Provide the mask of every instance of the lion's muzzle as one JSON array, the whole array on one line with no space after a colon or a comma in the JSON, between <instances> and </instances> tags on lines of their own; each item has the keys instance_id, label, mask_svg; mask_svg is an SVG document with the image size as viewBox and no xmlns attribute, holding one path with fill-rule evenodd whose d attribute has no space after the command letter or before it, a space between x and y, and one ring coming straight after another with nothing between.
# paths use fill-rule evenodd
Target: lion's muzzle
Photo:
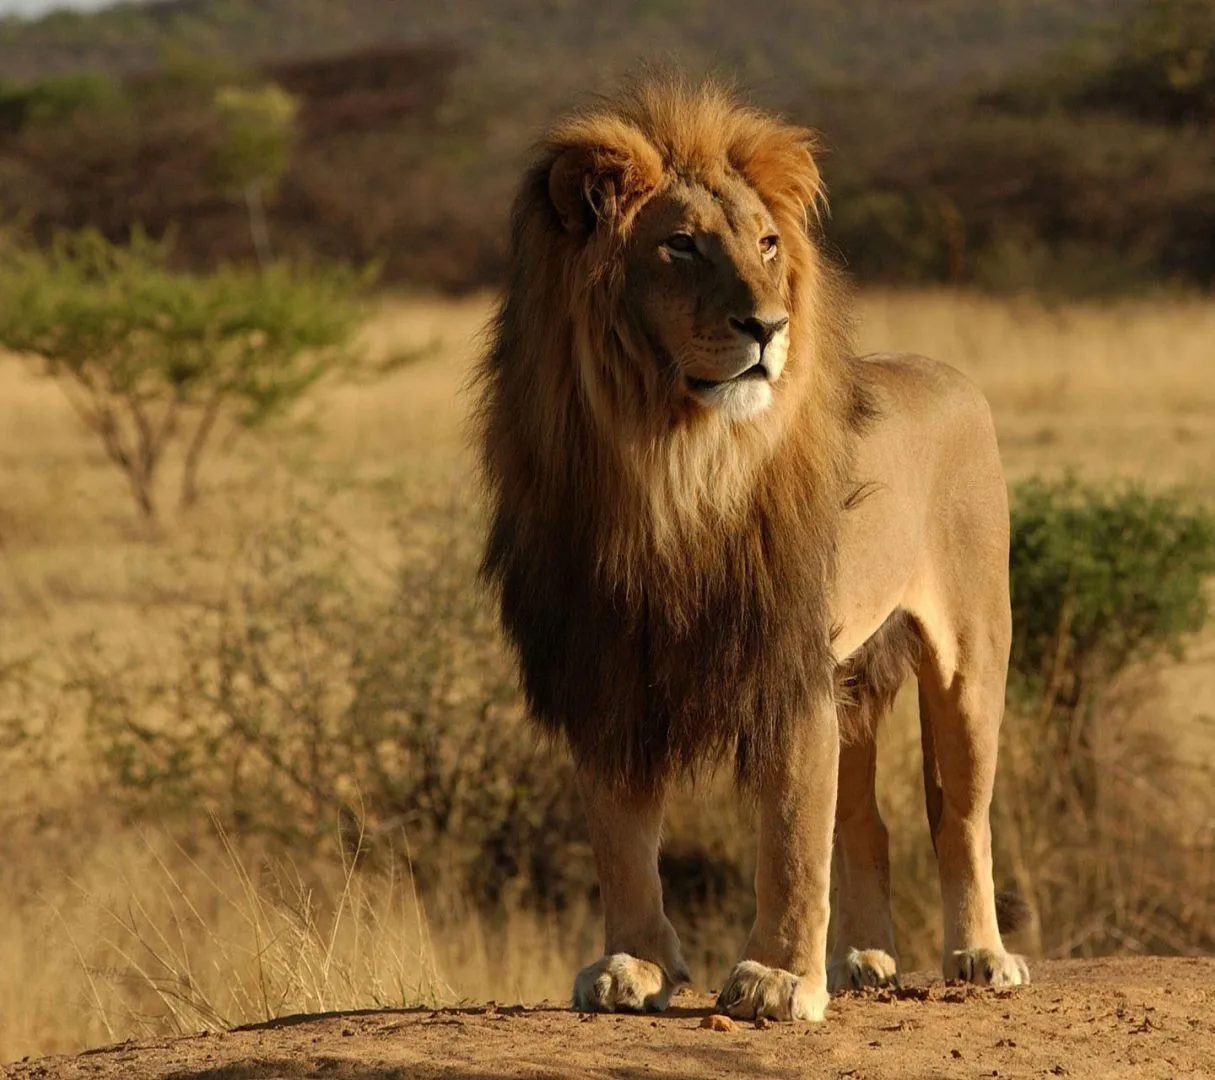
<instances>
[{"instance_id":1,"label":"lion's muzzle","mask_svg":"<svg viewBox=\"0 0 1215 1080\"><path fill-rule=\"evenodd\" d=\"M717 357L695 373L688 372L685 377L689 389L702 405L722 409L735 418L742 419L762 412L772 402L772 387L783 374L789 343L789 318L782 313L768 318L753 316L742 319L732 316L727 320L742 348L736 353L733 349L730 361L724 363Z\"/></svg>"}]
</instances>

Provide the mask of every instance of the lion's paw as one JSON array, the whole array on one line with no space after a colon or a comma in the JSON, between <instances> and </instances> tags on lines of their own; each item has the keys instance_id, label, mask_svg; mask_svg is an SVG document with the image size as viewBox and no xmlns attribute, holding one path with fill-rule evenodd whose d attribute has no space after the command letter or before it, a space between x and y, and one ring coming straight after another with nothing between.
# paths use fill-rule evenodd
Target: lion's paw
<instances>
[{"instance_id":1,"label":"lion's paw","mask_svg":"<svg viewBox=\"0 0 1215 1080\"><path fill-rule=\"evenodd\" d=\"M665 1009L677 985L669 979L659 965L621 952L603 957L580 971L576 977L572 997L573 1009L585 1012L657 1012Z\"/></svg>"},{"instance_id":2,"label":"lion's paw","mask_svg":"<svg viewBox=\"0 0 1215 1080\"><path fill-rule=\"evenodd\" d=\"M828 988L831 993L883 986L898 982L897 963L891 955L880 949L858 950L851 947L845 956L832 960L828 966Z\"/></svg>"},{"instance_id":3,"label":"lion's paw","mask_svg":"<svg viewBox=\"0 0 1215 1080\"><path fill-rule=\"evenodd\" d=\"M957 981L996 987L1007 987L1029 984L1030 976L1027 964L1023 957L999 950L976 948L954 951L945 958L944 975L947 981Z\"/></svg>"},{"instance_id":4,"label":"lion's paw","mask_svg":"<svg viewBox=\"0 0 1215 1080\"><path fill-rule=\"evenodd\" d=\"M737 1019L768 1019L782 1021L796 1020L819 1021L823 1019L828 999L826 990L812 988L808 981L784 970L771 968L754 961L743 961L735 966L717 999L716 1008Z\"/></svg>"}]
</instances>

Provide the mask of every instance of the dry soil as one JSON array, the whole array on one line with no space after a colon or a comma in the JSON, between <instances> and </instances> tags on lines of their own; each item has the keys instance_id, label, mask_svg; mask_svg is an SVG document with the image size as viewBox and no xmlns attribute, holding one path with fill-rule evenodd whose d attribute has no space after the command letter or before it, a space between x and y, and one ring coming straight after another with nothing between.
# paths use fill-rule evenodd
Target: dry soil
<instances>
[{"instance_id":1,"label":"dry soil","mask_svg":"<svg viewBox=\"0 0 1215 1080\"><path fill-rule=\"evenodd\" d=\"M993 991L945 984L927 976L913 976L898 990L871 991L835 999L826 1022L762 1025L711 1020L711 996L685 992L660 1016L580 1015L553 1003L529 1007L486 1004L434 1010L379 1011L292 1017L226 1032L147 1043L126 1043L69 1057L29 1060L0 1068L5 1080L153 1080L258 1080L317 1077L351 1080L456 1078L815 1077L857 1080L997 1077L1166 1078L1215 1077L1215 959L1116 958L1086 961L1039 962L1032 987Z\"/></svg>"}]
</instances>

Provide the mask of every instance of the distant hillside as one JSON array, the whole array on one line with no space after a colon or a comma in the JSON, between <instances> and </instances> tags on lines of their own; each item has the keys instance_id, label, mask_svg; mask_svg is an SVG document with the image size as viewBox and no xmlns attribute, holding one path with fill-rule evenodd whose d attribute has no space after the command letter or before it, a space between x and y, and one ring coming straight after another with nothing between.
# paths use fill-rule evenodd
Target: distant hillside
<instances>
[{"instance_id":1,"label":"distant hillside","mask_svg":"<svg viewBox=\"0 0 1215 1080\"><path fill-rule=\"evenodd\" d=\"M195 264L252 257L245 208L216 182L213 165L223 133L215 102L227 86L273 81L290 92L300 106L288 164L268 213L276 250L382 262L389 278L457 290L497 281L502 269L509 198L527 149L547 121L649 56L694 72L714 69L750 90L752 98L825 132L823 163L833 205L827 236L856 276L869 281L934 282L1093 293L1163 284L1210 286L1215 269L1215 2L1200 0L770 0L762 17L742 16L738 0L426 0L178 0L93 15L58 15L32 24L0 23L0 219L24 220L43 239L57 228L93 225L120 239L135 224L178 232L180 257Z\"/></svg>"},{"instance_id":2,"label":"distant hillside","mask_svg":"<svg viewBox=\"0 0 1215 1080\"><path fill-rule=\"evenodd\" d=\"M85 70L125 73L155 66L168 51L262 59L442 42L476 53L489 81L552 90L591 85L605 76L632 67L639 58L672 56L695 66L717 65L750 83L807 80L944 84L1003 76L1132 6L1135 0L775 0L743 6L734 0L431 0L172 0L153 4L120 6L95 14L60 12L35 22L0 21L0 78L20 81Z\"/></svg>"}]
</instances>

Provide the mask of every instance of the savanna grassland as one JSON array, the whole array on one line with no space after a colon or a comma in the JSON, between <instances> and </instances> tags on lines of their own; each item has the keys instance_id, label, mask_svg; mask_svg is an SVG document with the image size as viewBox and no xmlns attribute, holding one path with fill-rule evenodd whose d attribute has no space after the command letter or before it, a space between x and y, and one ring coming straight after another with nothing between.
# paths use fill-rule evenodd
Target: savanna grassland
<instances>
[{"instance_id":1,"label":"savanna grassland","mask_svg":"<svg viewBox=\"0 0 1215 1080\"><path fill-rule=\"evenodd\" d=\"M522 724L511 672L474 581L479 516L463 389L491 299L385 298L363 333L371 352L415 351L413 361L382 382L320 386L309 407L270 433L231 440L206 477L200 503L153 526L139 519L121 479L55 386L18 357L0 357L0 725L0 1061L143 1036L198 1031L304 1011L440 1002L564 998L574 969L599 949L588 854L560 759L535 746ZM861 348L918 350L950 361L974 377L992 401L1009 481L1074 470L1087 480L1141 482L1215 507L1215 383L1210 375L1215 303L1180 299L1047 307L1036 301L926 291L862 293L858 307ZM1116 718L1101 759L1133 786L1134 806L1103 810L1116 827L1088 830L1064 851L1016 799L1019 784L1032 786L1033 748L1016 716L1006 723L997 876L1034 900L1038 918L1018 946L1040 956L1197 949L1212 924L1215 728L1215 639L1208 633L1179 660L1130 671L1109 706ZM687 933L697 987L710 988L747 930L748 814L711 782L674 804L665 865L674 916ZM919 790L918 734L906 699L882 737L882 798L893 836L899 942L909 968L931 967L936 949L936 885ZM1166 928L1156 914L1167 894L1186 910ZM1171 864L1154 858L1162 831L1177 848ZM254 717L272 714L281 727L250 730ZM387 714L396 726L366 733L373 719ZM283 732L308 732L297 746Z\"/></svg>"},{"instance_id":2,"label":"savanna grassland","mask_svg":"<svg viewBox=\"0 0 1215 1080\"><path fill-rule=\"evenodd\" d=\"M4 1077L336 1077L802 1075L810 1057L837 1076L1206 1076L1215 1046L1215 629L1209 618L1215 569L1215 141L1215 13L1207 0L773 0L744 24L731 0L477 0L425 5L374 0L165 0L34 19L0 18L0 338L43 358L0 353L0 1062L120 1043L113 1052L0 1067ZM821 163L832 205L824 239L858 283L858 349L923 351L970 373L991 400L1013 498L1014 659L993 813L995 881L1027 899L1034 918L1009 945L1030 955L1036 984L1025 992L967 991L939 983L939 886L923 808L914 691L904 693L880 738L879 794L891 835L896 930L907 987L833 1002L829 1024L717 1033L698 1026L754 915L752 816L721 779L703 778L670 800L660 871L695 985L661 1021L486 1006L567 998L573 972L602 946L594 868L568 761L533 738L490 605L476 583L482 512L467 434L468 378L505 264L509 199L530 144L554 117L647 64L735 81L752 102L822 131ZM235 1026L328 1011L341 1015L234 1033ZM344 366L345 332L359 324L365 362ZM187 453L208 415L198 488ZM358 320L372 275L382 290Z\"/></svg>"}]
</instances>

